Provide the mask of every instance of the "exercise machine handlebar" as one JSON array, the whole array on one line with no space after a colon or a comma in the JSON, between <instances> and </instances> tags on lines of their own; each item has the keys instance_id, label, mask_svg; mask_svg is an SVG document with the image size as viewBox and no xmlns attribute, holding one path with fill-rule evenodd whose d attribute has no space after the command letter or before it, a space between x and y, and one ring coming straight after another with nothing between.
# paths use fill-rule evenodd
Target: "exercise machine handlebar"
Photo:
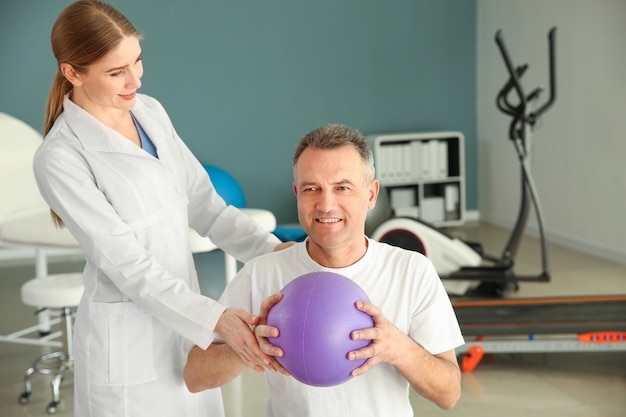
<instances>
[{"instance_id":1,"label":"exercise machine handlebar","mask_svg":"<svg viewBox=\"0 0 626 417\"><path fill-rule=\"evenodd\" d=\"M514 117L509 132L509 136L512 140L516 140L515 127L520 123L525 124L534 125L538 119L554 102L556 98L556 76L555 59L556 27L552 27L548 33L549 53L549 96L546 102L533 111L528 111L529 102L535 101L543 90L542 86L535 88L530 94L526 94L520 80L528 68L527 63L516 67L513 64L504 41L501 30L496 31L495 39L504 61L509 75L509 79L497 95L496 104L501 111ZM519 101L518 105L512 105L507 98L512 91L515 91Z\"/></svg>"}]
</instances>

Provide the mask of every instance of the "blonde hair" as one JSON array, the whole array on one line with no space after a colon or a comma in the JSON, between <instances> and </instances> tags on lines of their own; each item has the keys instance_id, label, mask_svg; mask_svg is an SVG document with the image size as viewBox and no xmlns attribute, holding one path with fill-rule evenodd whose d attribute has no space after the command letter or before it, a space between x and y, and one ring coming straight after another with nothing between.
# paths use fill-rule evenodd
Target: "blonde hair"
<instances>
[{"instance_id":1,"label":"blonde hair","mask_svg":"<svg viewBox=\"0 0 626 417\"><path fill-rule=\"evenodd\" d=\"M57 62L57 71L50 90L46 107L43 132L44 136L50 131L56 120L63 111L63 97L71 91L72 85L60 71L61 64L67 63L77 72L83 74L87 72L89 66L103 57L120 44L124 37L133 36L141 39L142 35L125 16L109 4L96 0L78 0L65 8L57 18L53 26L51 34L51 42L52 50ZM51 210L53 220L57 226L63 227L63 223L59 216Z\"/></svg>"}]
</instances>

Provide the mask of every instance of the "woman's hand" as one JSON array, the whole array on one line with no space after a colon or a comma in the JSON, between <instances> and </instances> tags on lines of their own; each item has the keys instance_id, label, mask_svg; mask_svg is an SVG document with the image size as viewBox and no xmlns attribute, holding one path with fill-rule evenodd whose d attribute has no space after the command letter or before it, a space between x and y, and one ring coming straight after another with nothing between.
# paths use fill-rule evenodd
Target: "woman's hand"
<instances>
[{"instance_id":1,"label":"woman's hand","mask_svg":"<svg viewBox=\"0 0 626 417\"><path fill-rule=\"evenodd\" d=\"M251 328L259 322L259 317L253 315L241 309L227 308L219 319L214 331L238 354L246 365L262 373L266 367L270 367L273 360L275 359L263 353Z\"/></svg>"},{"instance_id":2,"label":"woman's hand","mask_svg":"<svg viewBox=\"0 0 626 417\"><path fill-rule=\"evenodd\" d=\"M275 252L285 249L292 246L296 244L296 242L292 241L287 241L289 242L284 242L279 244L275 246L274 251Z\"/></svg>"}]
</instances>

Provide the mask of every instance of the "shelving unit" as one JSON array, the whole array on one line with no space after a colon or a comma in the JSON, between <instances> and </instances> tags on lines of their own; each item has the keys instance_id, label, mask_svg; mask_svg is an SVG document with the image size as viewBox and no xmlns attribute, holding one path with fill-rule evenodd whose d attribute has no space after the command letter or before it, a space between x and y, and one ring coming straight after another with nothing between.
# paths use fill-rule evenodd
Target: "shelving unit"
<instances>
[{"instance_id":1,"label":"shelving unit","mask_svg":"<svg viewBox=\"0 0 626 417\"><path fill-rule=\"evenodd\" d=\"M461 225L465 222L464 138L463 133L447 131L445 132L424 132L377 134L368 135L368 139L375 155L376 176L381 185L381 192L387 193L393 216L419 218L441 227Z\"/></svg>"}]
</instances>

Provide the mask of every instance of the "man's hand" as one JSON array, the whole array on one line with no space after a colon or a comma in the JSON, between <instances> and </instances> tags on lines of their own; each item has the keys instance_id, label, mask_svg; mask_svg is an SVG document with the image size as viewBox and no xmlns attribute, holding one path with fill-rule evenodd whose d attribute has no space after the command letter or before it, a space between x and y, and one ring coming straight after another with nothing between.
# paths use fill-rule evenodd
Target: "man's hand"
<instances>
[{"instance_id":1,"label":"man's hand","mask_svg":"<svg viewBox=\"0 0 626 417\"><path fill-rule=\"evenodd\" d=\"M365 373L381 362L385 362L393 364L398 352L399 340L408 338L388 320L377 306L363 301L357 301L356 308L372 316L375 325L371 328L355 330L351 334L352 340L372 340L371 344L363 348L348 353L348 359L352 360L367 359L367 361L361 366L352 371L352 376L357 376Z\"/></svg>"},{"instance_id":2,"label":"man's hand","mask_svg":"<svg viewBox=\"0 0 626 417\"><path fill-rule=\"evenodd\" d=\"M383 314L379 308L370 303L359 301L355 304L357 308L373 317L374 324L372 328L354 330L350 337L355 340L373 340L369 346L348 353L348 359L352 360L361 359L368 359L364 364L352 372L352 376L363 375L379 363L384 362L394 366L411 385L415 391L443 409L448 410L454 406L460 397L461 388L460 384L461 376L454 349L433 355L428 352L420 345L393 325Z\"/></svg>"},{"instance_id":3,"label":"man's hand","mask_svg":"<svg viewBox=\"0 0 626 417\"><path fill-rule=\"evenodd\" d=\"M283 350L276 346L271 344L268 340L269 337L279 337L279 329L275 327L267 325L267 317L272 306L279 302L282 298L282 294L278 293L271 296L264 300L261 307L258 324L255 328L254 331L257 341L262 351L273 358L269 368L285 375L290 375L287 369L282 366L275 357L283 357Z\"/></svg>"}]
</instances>

